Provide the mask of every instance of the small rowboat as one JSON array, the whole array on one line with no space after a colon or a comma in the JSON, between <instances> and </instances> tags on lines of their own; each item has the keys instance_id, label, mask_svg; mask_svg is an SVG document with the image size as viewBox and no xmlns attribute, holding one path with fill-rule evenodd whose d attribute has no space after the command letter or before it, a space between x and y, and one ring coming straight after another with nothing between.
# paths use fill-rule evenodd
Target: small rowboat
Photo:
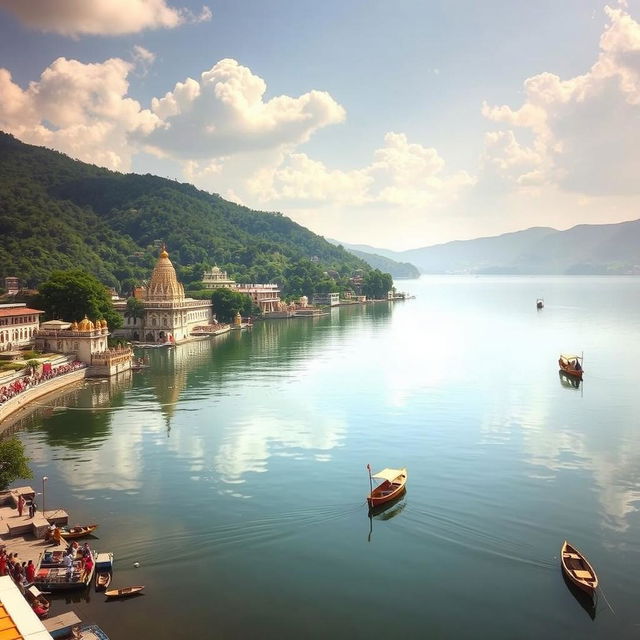
<instances>
[{"instance_id":1,"label":"small rowboat","mask_svg":"<svg viewBox=\"0 0 640 640\"><path fill-rule=\"evenodd\" d=\"M97 524L90 524L92 525L81 526L77 526L69 528L65 527L60 529L60 533L63 539L74 539L83 537L92 534L98 526Z\"/></svg>"},{"instance_id":2,"label":"small rowboat","mask_svg":"<svg viewBox=\"0 0 640 640\"><path fill-rule=\"evenodd\" d=\"M112 577L112 572L108 570L96 572L95 588L97 590L95 591L104 590L110 585Z\"/></svg>"},{"instance_id":3,"label":"small rowboat","mask_svg":"<svg viewBox=\"0 0 640 640\"><path fill-rule=\"evenodd\" d=\"M561 371L568 375L582 380L583 375L582 356L567 354L561 354L559 358L558 363Z\"/></svg>"},{"instance_id":4,"label":"small rowboat","mask_svg":"<svg viewBox=\"0 0 640 640\"><path fill-rule=\"evenodd\" d=\"M124 588L109 590L104 593L109 598L117 598L128 597L140 593L144 588L144 586L130 586Z\"/></svg>"},{"instance_id":5,"label":"small rowboat","mask_svg":"<svg viewBox=\"0 0 640 640\"><path fill-rule=\"evenodd\" d=\"M369 465L367 465L369 472L370 478L383 479L382 483L376 487L372 488L367 500L369 507L374 507L390 501L401 495L405 489L407 478L407 468L397 469L386 468L372 475Z\"/></svg>"},{"instance_id":6,"label":"small rowboat","mask_svg":"<svg viewBox=\"0 0 640 640\"><path fill-rule=\"evenodd\" d=\"M598 585L598 579L596 573L582 553L565 540L562 546L561 553L561 563L562 569L569 581L588 594L593 595Z\"/></svg>"}]
</instances>

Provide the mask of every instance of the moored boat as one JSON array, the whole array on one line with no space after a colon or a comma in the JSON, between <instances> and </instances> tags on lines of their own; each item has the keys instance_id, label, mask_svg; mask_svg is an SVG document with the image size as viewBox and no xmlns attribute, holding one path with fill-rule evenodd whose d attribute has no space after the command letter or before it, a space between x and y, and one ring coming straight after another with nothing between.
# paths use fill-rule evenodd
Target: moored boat
<instances>
[{"instance_id":1,"label":"moored boat","mask_svg":"<svg viewBox=\"0 0 640 640\"><path fill-rule=\"evenodd\" d=\"M579 356L571 354L561 354L559 357L558 364L560 368L565 374L573 376L582 380L583 374L583 365L582 367L583 356Z\"/></svg>"},{"instance_id":2,"label":"moored boat","mask_svg":"<svg viewBox=\"0 0 640 640\"><path fill-rule=\"evenodd\" d=\"M92 582L95 566L93 562L88 573L84 570L82 561L74 561L71 571L64 567L41 568L37 573L34 580L34 584L41 590L46 592L50 591L75 590L84 588Z\"/></svg>"},{"instance_id":3,"label":"moored boat","mask_svg":"<svg viewBox=\"0 0 640 640\"><path fill-rule=\"evenodd\" d=\"M565 540L561 549L561 565L564 573L570 582L586 593L593 595L598 585L598 579L595 571L585 557L580 551Z\"/></svg>"},{"instance_id":4,"label":"moored boat","mask_svg":"<svg viewBox=\"0 0 640 640\"><path fill-rule=\"evenodd\" d=\"M50 607L50 603L35 585L31 585L26 591L26 597L32 609L40 619L44 618L48 615Z\"/></svg>"},{"instance_id":5,"label":"moored boat","mask_svg":"<svg viewBox=\"0 0 640 640\"><path fill-rule=\"evenodd\" d=\"M544 306L544 301L542 298L538 298L536 302L536 305L537 309L542 309Z\"/></svg>"},{"instance_id":6,"label":"moored boat","mask_svg":"<svg viewBox=\"0 0 640 640\"><path fill-rule=\"evenodd\" d=\"M81 640L109 640L109 638L105 632L97 625L83 625L73 633L77 634L72 637Z\"/></svg>"},{"instance_id":7,"label":"moored boat","mask_svg":"<svg viewBox=\"0 0 640 640\"><path fill-rule=\"evenodd\" d=\"M128 597L140 593L144 589L144 585L139 585L135 586L131 586L118 589L114 589L105 591L105 595L109 598L119 598Z\"/></svg>"},{"instance_id":8,"label":"moored boat","mask_svg":"<svg viewBox=\"0 0 640 640\"><path fill-rule=\"evenodd\" d=\"M95 591L104 590L110 585L112 577L113 561L113 553L99 553L96 558L95 583Z\"/></svg>"},{"instance_id":9,"label":"moored boat","mask_svg":"<svg viewBox=\"0 0 640 640\"><path fill-rule=\"evenodd\" d=\"M60 533L63 539L74 539L83 537L92 534L98 526L97 524L89 524L91 525L68 527L60 527Z\"/></svg>"},{"instance_id":10,"label":"moored boat","mask_svg":"<svg viewBox=\"0 0 640 640\"><path fill-rule=\"evenodd\" d=\"M370 465L366 465L370 476L370 483L372 478L380 479L384 481L375 488L372 487L367 499L369 507L374 507L390 501L396 498L405 490L407 478L407 468L395 469L386 468L379 472L371 474Z\"/></svg>"}]
</instances>

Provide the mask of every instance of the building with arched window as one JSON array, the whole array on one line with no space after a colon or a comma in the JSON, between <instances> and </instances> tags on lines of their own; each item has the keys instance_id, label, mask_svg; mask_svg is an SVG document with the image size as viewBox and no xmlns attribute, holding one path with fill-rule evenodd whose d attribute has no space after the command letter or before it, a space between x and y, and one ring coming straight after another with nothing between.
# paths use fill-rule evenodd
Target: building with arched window
<instances>
[{"instance_id":1,"label":"building with arched window","mask_svg":"<svg viewBox=\"0 0 640 640\"><path fill-rule=\"evenodd\" d=\"M33 345L36 333L39 327L40 321L40 316L44 311L29 308L23 303L10 304L0 305L0 351L5 351L16 350L28 346Z\"/></svg>"},{"instance_id":2,"label":"building with arched window","mask_svg":"<svg viewBox=\"0 0 640 640\"><path fill-rule=\"evenodd\" d=\"M195 327L212 323L213 317L212 304L210 300L197 300L185 297L184 288L178 281L175 270L164 247L160 254L151 277L146 287L139 294L143 309L139 317L127 311L127 301L114 302L114 306L123 318L123 326L117 333L135 341L150 343L178 343L189 339Z\"/></svg>"}]
</instances>

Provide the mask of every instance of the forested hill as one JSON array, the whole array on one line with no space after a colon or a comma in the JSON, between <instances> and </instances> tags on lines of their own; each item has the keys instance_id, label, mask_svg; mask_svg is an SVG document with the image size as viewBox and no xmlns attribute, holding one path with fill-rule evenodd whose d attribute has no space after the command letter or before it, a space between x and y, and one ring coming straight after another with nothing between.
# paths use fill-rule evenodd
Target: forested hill
<instances>
[{"instance_id":1,"label":"forested hill","mask_svg":"<svg viewBox=\"0 0 640 640\"><path fill-rule=\"evenodd\" d=\"M369 270L368 264L280 214L259 212L229 202L217 195L201 191L190 185L150 175L122 174L74 160L58 152L25 144L0 131L0 278L9 275L19 276L25 286L34 287L47 278L52 270L79 267L95 275L106 284L126 291L133 283L149 277L158 254L158 244L165 243L180 278L188 285L199 280L204 269L216 264L241 282L280 282L293 294L304 289L309 294L309 281L318 290L329 290L339 277L350 275L356 269ZM328 271L333 274L334 281L322 274Z\"/></svg>"}]
</instances>

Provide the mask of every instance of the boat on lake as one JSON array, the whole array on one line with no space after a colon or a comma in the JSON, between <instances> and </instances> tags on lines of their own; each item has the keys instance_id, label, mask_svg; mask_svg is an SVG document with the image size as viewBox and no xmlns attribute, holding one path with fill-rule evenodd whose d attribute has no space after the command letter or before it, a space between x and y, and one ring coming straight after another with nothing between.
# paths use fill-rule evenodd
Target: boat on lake
<instances>
[{"instance_id":1,"label":"boat on lake","mask_svg":"<svg viewBox=\"0 0 640 640\"><path fill-rule=\"evenodd\" d=\"M136 586L132 586L116 589L109 590L105 591L105 595L109 598L122 598L127 597L138 594L144 589L144 585L140 585Z\"/></svg>"},{"instance_id":2,"label":"boat on lake","mask_svg":"<svg viewBox=\"0 0 640 640\"><path fill-rule=\"evenodd\" d=\"M60 531L62 538L67 539L74 539L83 537L92 534L93 532L98 526L97 524L91 524L91 525L68 527L61 527Z\"/></svg>"},{"instance_id":3,"label":"boat on lake","mask_svg":"<svg viewBox=\"0 0 640 640\"><path fill-rule=\"evenodd\" d=\"M370 483L372 478L380 479L384 481L375 488L372 487L367 499L369 507L374 507L393 500L402 494L406 487L407 475L407 468L397 469L386 468L374 474L371 474L370 466L367 465L370 477Z\"/></svg>"},{"instance_id":4,"label":"boat on lake","mask_svg":"<svg viewBox=\"0 0 640 640\"><path fill-rule=\"evenodd\" d=\"M95 591L105 590L111 583L113 567L113 553L100 553L96 556L95 565L96 563L95 576Z\"/></svg>"},{"instance_id":5,"label":"boat on lake","mask_svg":"<svg viewBox=\"0 0 640 640\"><path fill-rule=\"evenodd\" d=\"M92 563L88 574L84 569L82 561L74 561L70 571L65 567L40 568L35 577L34 584L42 591L47 592L52 591L75 590L86 588L91 583L95 569L95 563Z\"/></svg>"},{"instance_id":6,"label":"boat on lake","mask_svg":"<svg viewBox=\"0 0 640 640\"><path fill-rule=\"evenodd\" d=\"M583 376L583 369L582 364L583 356L579 356L570 354L561 354L559 358L558 363L561 371L568 375L573 376L581 380Z\"/></svg>"},{"instance_id":7,"label":"boat on lake","mask_svg":"<svg viewBox=\"0 0 640 640\"><path fill-rule=\"evenodd\" d=\"M593 595L598 585L598 579L595 571L585 557L580 551L565 540L561 549L561 564L563 572L570 582L586 593Z\"/></svg>"},{"instance_id":8,"label":"boat on lake","mask_svg":"<svg viewBox=\"0 0 640 640\"><path fill-rule=\"evenodd\" d=\"M72 640L109 640L109 638L105 632L97 625L91 624L93 625L85 625L73 630Z\"/></svg>"},{"instance_id":9,"label":"boat on lake","mask_svg":"<svg viewBox=\"0 0 640 640\"><path fill-rule=\"evenodd\" d=\"M544 306L544 301L542 298L538 298L536 302L536 305L537 309L542 309Z\"/></svg>"}]
</instances>

